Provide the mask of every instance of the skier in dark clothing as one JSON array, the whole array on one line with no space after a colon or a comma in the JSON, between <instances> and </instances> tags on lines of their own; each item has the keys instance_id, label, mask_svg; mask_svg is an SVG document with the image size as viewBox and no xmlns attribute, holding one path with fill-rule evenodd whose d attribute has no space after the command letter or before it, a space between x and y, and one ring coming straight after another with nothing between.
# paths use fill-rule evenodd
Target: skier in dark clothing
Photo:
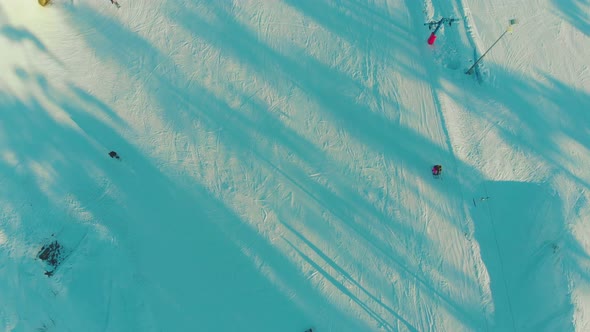
<instances>
[{"instance_id":1,"label":"skier in dark clothing","mask_svg":"<svg viewBox=\"0 0 590 332\"><path fill-rule=\"evenodd\" d=\"M111 158L120 159L120 156L116 153L118 152L112 151L111 152L110 150L109 155Z\"/></svg>"},{"instance_id":2,"label":"skier in dark clothing","mask_svg":"<svg viewBox=\"0 0 590 332\"><path fill-rule=\"evenodd\" d=\"M437 166L433 166L432 170L432 174L434 175L438 175L438 171L436 167Z\"/></svg>"},{"instance_id":3,"label":"skier in dark clothing","mask_svg":"<svg viewBox=\"0 0 590 332\"><path fill-rule=\"evenodd\" d=\"M440 175L442 172L442 166L440 165L434 165L432 169L432 174L436 176Z\"/></svg>"}]
</instances>

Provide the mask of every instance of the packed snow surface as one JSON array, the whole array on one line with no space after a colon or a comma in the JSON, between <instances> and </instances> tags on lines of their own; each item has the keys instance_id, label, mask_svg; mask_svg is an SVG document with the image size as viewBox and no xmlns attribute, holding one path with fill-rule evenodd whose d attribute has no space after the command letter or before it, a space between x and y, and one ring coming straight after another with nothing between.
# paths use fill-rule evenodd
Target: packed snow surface
<instances>
[{"instance_id":1,"label":"packed snow surface","mask_svg":"<svg viewBox=\"0 0 590 332\"><path fill-rule=\"evenodd\" d=\"M32 0L1 0L0 5L0 331L146 331L299 332L421 331L590 331L590 3L586 0L221 0L118 1L119 7L107 0L55 0L44 8ZM428 45L428 22L455 17L458 22L440 27L434 45ZM436 163L443 166L442 175L434 178L430 170ZM493 45L469 76L465 72Z\"/></svg>"}]
</instances>

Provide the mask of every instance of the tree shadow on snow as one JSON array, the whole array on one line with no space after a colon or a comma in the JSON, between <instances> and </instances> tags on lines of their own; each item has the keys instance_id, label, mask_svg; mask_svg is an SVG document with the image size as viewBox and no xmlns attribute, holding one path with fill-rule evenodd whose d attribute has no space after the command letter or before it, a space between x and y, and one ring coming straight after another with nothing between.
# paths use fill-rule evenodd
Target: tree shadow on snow
<instances>
[{"instance_id":1,"label":"tree shadow on snow","mask_svg":"<svg viewBox=\"0 0 590 332\"><path fill-rule=\"evenodd\" d=\"M568 288L568 281L564 273L562 262L568 253L563 250L564 246L569 247L562 235L566 232L567 223L563 216L561 199L546 185L522 182L484 182L481 189L489 195L489 199L480 202L472 210L475 226L475 238L480 245L482 258L489 274L494 311L488 322L488 327L497 330L532 331L574 331L572 320L573 307Z\"/></svg>"},{"instance_id":2,"label":"tree shadow on snow","mask_svg":"<svg viewBox=\"0 0 590 332\"><path fill-rule=\"evenodd\" d=\"M59 64L63 66L63 62L57 59L47 48L43 42L26 28L20 28L8 25L5 25L0 28L0 35L11 40L12 42L20 44L20 46L26 46L27 43L29 43L35 47L39 51L43 54L50 56L52 60Z\"/></svg>"},{"instance_id":3,"label":"tree shadow on snow","mask_svg":"<svg viewBox=\"0 0 590 332\"><path fill-rule=\"evenodd\" d=\"M553 5L564 15L566 20L575 27L587 36L590 36L590 1L586 0L553 0Z\"/></svg>"},{"instance_id":4,"label":"tree shadow on snow","mask_svg":"<svg viewBox=\"0 0 590 332\"><path fill-rule=\"evenodd\" d=\"M281 313L297 316L302 320L324 306L329 308L329 314L341 327L352 330L368 328L334 308L303 278L294 266L285 263L279 251L271 245L204 186L180 175L176 178L190 185L181 186L161 175L161 169L155 166L111 127L64 101L59 101L75 122L96 140L108 137L109 145L120 146L125 165L133 165L130 179L119 179L123 187L138 188L126 201L134 213L132 229L145 227L145 238L159 239L159 244L145 244L137 237L135 245L142 253L137 255L142 268L152 264L146 257L155 257L160 264L142 278L151 281L155 299L170 307L158 314L169 322L173 317L187 323L195 322L186 317L195 312L186 308L192 296L199 301L190 308L215 308L222 305L221 300L234 301L234 294L216 289L219 300L207 286L235 282L235 293L244 295L235 302L234 317L223 321L231 330L248 315L250 328L279 328ZM330 174L321 164L337 164L314 144L262 110L269 107L266 102L242 92L239 88L229 94L233 100L225 100L213 93L204 83L196 82L180 70L168 56L116 22L81 6L72 15L73 24L84 30L94 25L106 27L96 33L84 35L88 43L101 56L130 71L138 71L139 82L156 101L173 131L191 136L191 121L198 120L208 131L218 131L221 142L247 166L259 167L294 192L302 193L307 200L300 202L312 211L326 210L344 225L363 237L365 247L375 249L400 271L409 287L418 285L426 296L444 304L448 310L471 328L481 325L478 309L450 298L433 280L423 277L420 269L436 267L417 266L406 256L417 254L396 244L396 240L385 240L378 230L384 230L400 238L408 238L428 248L430 242L422 233L398 222L353 189L353 185L342 173ZM371 149L382 152L389 162L403 161L408 170L424 181L430 180L427 167L435 159L449 160L450 154L410 129L399 125L358 102L356 98L364 88L359 81L320 62L304 49L294 47L292 56L280 54L259 40L218 5L211 5L211 10L224 19L214 23L201 19L199 12L185 7L173 14L179 25L249 68L274 86L296 86L319 105L317 111L337 124L343 131ZM388 42L396 45L390 53L403 52L403 40L388 29L387 19L353 1L343 2L344 14L335 15L329 10L317 11L310 2L292 2L293 6L313 13L318 20L335 31L349 24L361 24L361 30L351 30L346 38L360 47L365 34L373 34L376 44ZM262 271L267 265L289 289L296 289L301 296L297 305L278 312L274 321L263 321L260 308L245 312L239 305L248 306L242 298L261 301L271 285L264 283L254 271L246 271L262 291L258 293L245 289L245 279L235 276L240 270L230 268L232 259L246 266L259 259L268 263L256 267ZM371 304L360 302L359 298L351 298L379 324L389 321L372 309L373 303L385 310L384 315L403 321L407 329L416 329L403 316L403 308L397 312L365 291ZM312 170L323 173L330 186L312 181L300 167L273 152L275 145L287 150L304 161ZM355 16L355 12L365 10L387 26L368 28ZM174 220L206 221L192 227L182 223L160 233L165 221ZM199 255L194 252L209 252L229 250L225 266L208 255ZM321 212L311 212L312 222L300 221L312 230L318 228L313 221L323 219ZM226 246L252 252L257 259L237 256ZM396 112L404 112L394 100L385 98L385 104ZM404 218L411 218L415 213L394 202ZM314 269L321 265L306 256L300 247L297 251ZM270 306L283 308L282 296L275 294ZM199 316L203 327L214 327L211 317ZM156 286L153 282L173 277L174 284ZM454 268L449 279L465 279L461 271ZM202 262L191 267L177 265L178 260ZM194 272L195 266L209 266L215 271ZM179 285L192 281L198 285L184 291ZM165 215L169 210L159 211L156 206L172 206L174 213ZM399 70L409 72L412 66L401 64ZM319 244L312 245L309 239L307 247L319 251ZM346 288L327 276L341 291ZM461 199L456 192L445 193L453 198ZM425 257L423 265L436 265ZM181 318L173 315L172 309L179 310ZM414 76L424 80L423 74L412 72ZM293 225L285 222L285 227L295 229ZM170 276L169 271L176 271L178 275ZM172 243L169 249L161 243ZM235 107L236 99L243 106ZM414 196L421 193L413 188ZM129 230L126 235L135 238ZM367 220L382 225L369 224Z\"/></svg>"},{"instance_id":5,"label":"tree shadow on snow","mask_svg":"<svg viewBox=\"0 0 590 332\"><path fill-rule=\"evenodd\" d=\"M80 256L87 258L92 247L112 247L108 232L103 232L100 221L87 219L86 209L100 207L105 183L101 179L101 167L108 164L107 148L93 142L59 111L49 98L58 98L62 94L45 84L41 74L28 72L18 67L19 76L30 91L30 95L21 99L3 91L0 98L3 138L0 167L5 176L1 191L6 211L11 211L9 220L19 220L18 224L13 222L3 226L10 236L12 253L8 256L18 264L7 276L7 280L16 280L13 288L18 294L14 302L21 318L18 327L33 331L43 323L38 321L43 316L50 316L60 329L67 329L86 319L90 322L96 319L96 313L103 320L101 301L93 302L90 290L77 294L86 296L77 303L83 308L82 302L96 305L87 311L73 308L68 291L73 280L83 283L86 288L90 283L102 290L100 282L95 284L89 274L76 275L80 270L73 265L92 266ZM68 252L68 256L53 273L50 281L43 273L47 267L40 264L32 264L35 253L49 240L58 240ZM63 307L68 307L77 313L75 320L62 317L60 311L69 311ZM35 91L46 91L52 95L48 97ZM22 294L23 289L27 289L26 296ZM11 297L5 293L5 300Z\"/></svg>"},{"instance_id":6,"label":"tree shadow on snow","mask_svg":"<svg viewBox=\"0 0 590 332\"><path fill-rule=\"evenodd\" d=\"M291 48L291 56L279 54L253 36L246 27L233 20L225 13L217 14L224 20L217 25L193 19L197 14L186 11L181 14L180 22L186 22L187 30L194 31L208 42L252 68L253 71L260 72L274 84L285 86L285 82L291 82L320 105L317 111L331 118L346 133L356 137L359 141L373 149L382 152L389 161L408 161L409 169L414 171L417 176L427 180L431 178L426 170L419 170L420 165L429 165L434 155L444 156L449 154L411 130L395 124L381 115L377 115L365 105L359 103L355 98L362 89L358 81L321 63L316 59L308 55L305 49ZM359 235L363 235L369 247L376 245L380 252L392 259L390 263L398 264L403 272L407 266L413 265L407 257L400 252L392 254L387 245L382 246L379 238L362 228L374 228L373 220L384 221L389 219L373 211L369 214L370 218L360 218L357 225L354 215L365 215L362 208L356 210L359 202L342 176L335 175L328 177L328 183L335 185L338 190L336 195L320 185L314 185L303 172L294 165L290 167L282 161L278 164L284 178L291 179L294 185L305 188L305 193L314 200L321 202L321 206L325 208L345 224L352 225ZM457 315L467 324L477 325L472 318L478 316L477 309L468 306L463 307L436 290L438 286L433 286L430 281L418 278L420 286L427 290L427 294L442 298L444 303L449 304L450 311ZM427 244L428 240L413 232L402 231L394 225L392 235L414 239L418 243ZM323 158L321 151L313 157L302 155L305 160ZM206 93L192 93L206 100ZM412 216L412 211L407 211L405 215ZM419 272L413 266L409 271ZM218 121L217 127L221 126L222 121ZM415 251L407 255L416 255ZM397 110L402 113L408 110ZM304 140L301 136L297 140Z\"/></svg>"},{"instance_id":7,"label":"tree shadow on snow","mask_svg":"<svg viewBox=\"0 0 590 332\"><path fill-rule=\"evenodd\" d=\"M545 73L541 73L542 81L538 81L528 77L521 77L502 71L502 69L491 66L498 77L498 81L503 82L498 86L488 86L475 90L468 88L459 92L449 92L458 100L465 100L468 109L472 99L474 105L479 105L475 99L489 100L493 102L474 110L473 114L484 119L496 129L508 144L523 147L525 151L538 156L548 163L549 169L539 171L562 172L586 187L590 187L590 179L583 162L580 161L580 151L590 151L590 132L587 128L590 118L585 110L590 107L590 94L576 89Z\"/></svg>"},{"instance_id":8,"label":"tree shadow on snow","mask_svg":"<svg viewBox=\"0 0 590 332\"><path fill-rule=\"evenodd\" d=\"M415 59L421 56L414 45L410 45L413 39L411 28L403 23L409 23L409 18L402 15L403 11L387 8L378 7L373 4L362 3L354 0L348 0L335 2L306 0L285 0L284 2L326 29L335 36L341 38L360 51L358 55L370 67L376 65L369 62L371 57L380 59L389 67L404 76L426 81L430 79L427 71L417 67ZM301 72L306 74L313 73L312 69ZM389 91L384 91L382 97ZM381 70L376 67L372 70ZM369 71L364 75L370 75ZM301 53L306 54L303 50ZM299 60L295 55L295 59Z\"/></svg>"},{"instance_id":9,"label":"tree shadow on snow","mask_svg":"<svg viewBox=\"0 0 590 332\"><path fill-rule=\"evenodd\" d=\"M22 28L17 28L10 26L4 25L0 30L0 34L1 34L15 42L23 42L28 41L32 43L37 49L43 52L48 52L48 51L44 44L33 34L29 30Z\"/></svg>"},{"instance_id":10,"label":"tree shadow on snow","mask_svg":"<svg viewBox=\"0 0 590 332\"><path fill-rule=\"evenodd\" d=\"M468 189L481 193L487 186L490 197L489 203L478 204L474 220L476 237L482 248L482 256L492 279L492 290L496 312L490 323L511 330L572 330L573 306L565 275L580 275L584 283L588 282L584 250L572 236L571 224L585 216L570 216L572 207L553 194L547 184L542 185L522 182L480 182L481 186ZM543 72L537 74L538 79L532 76L508 72L492 63L489 70L495 73L497 84L477 86L470 80L457 80L457 89L444 91L486 124L488 129L481 132L479 143L492 154L494 149L488 142L488 133L493 132L515 153L526 157L526 170L519 176L539 177L548 178L552 185L568 184L583 191L590 187L590 175L587 171L586 151L590 151L589 117L586 110L590 107L590 94ZM502 159L498 153L498 160L490 160L492 168L494 162L510 162L510 157ZM499 224L492 228L491 222ZM476 174L468 175L475 179Z\"/></svg>"},{"instance_id":11,"label":"tree shadow on snow","mask_svg":"<svg viewBox=\"0 0 590 332\"><path fill-rule=\"evenodd\" d=\"M411 130L395 124L384 117L375 114L364 105L358 103L354 98L362 88L354 79L328 67L309 55L305 49L291 48L292 57L280 54L261 42L249 32L248 28L235 21L226 13L219 13L216 17L223 17L223 21L216 25L195 18L199 14L184 10L180 15L179 21L186 25L187 30L194 31L206 41L250 67L254 72L260 72L274 84L284 86L286 82L290 82L314 99L321 106L316 110L325 114L347 133L373 149L384 153L387 159L408 161L411 169L417 165L429 165L433 155L443 155L448 154ZM373 209L367 215L363 211L363 199L350 190L350 185L337 175L327 177L329 183L337 188L337 195L328 188L310 181L308 176L295 166L282 161L276 165L268 162L296 187L303 188L304 194L321 205L345 224L351 225L356 232L364 237L369 247L377 247L378 251L391 259L390 263L396 263L404 274L408 272L408 279L419 274L415 268L407 268L413 264L402 253L394 253L368 230L375 227L372 221L385 221L389 219ZM442 299L453 313L460 317L467 324L477 325L473 318L478 316L477 309L462 306L446 296L427 280L416 278L427 294ZM256 150L256 146L248 131L263 132L262 125L253 129L241 129L247 121L235 115L236 130L230 130L231 134L239 131L239 139L232 139L230 146L242 144L247 151ZM208 111L207 117L217 116L229 106L214 102L195 108ZM429 241L415 232L405 231L394 224L393 233L401 238L408 237L425 244ZM315 159L331 161L316 149L307 149L311 144L305 144L308 154L295 151L306 161ZM276 140L285 135L275 133L290 131L284 129L268 132L277 142L288 147L292 141L304 142L305 138L292 135L296 139ZM195 96L193 105L198 105L209 99L205 90L192 89L188 95ZM214 128L225 127L233 123L229 115L213 122ZM416 168L416 175L430 180L430 174ZM271 151L261 150L256 156L263 160ZM355 220L356 215L369 217ZM212 12L223 10L215 7Z\"/></svg>"},{"instance_id":12,"label":"tree shadow on snow","mask_svg":"<svg viewBox=\"0 0 590 332\"><path fill-rule=\"evenodd\" d=\"M137 260L139 280L152 290L147 296L155 322L178 322L178 327L196 326L200 329L255 330L284 330L284 322L297 320L304 326L309 322L308 315L318 315L313 309L328 310L336 325L358 330L367 328L338 312L308 285L304 276L285 261L277 251L204 187L193 181L187 182L182 186L164 176L161 171L121 135L121 129L116 129L99 117L88 113L77 103L54 97L54 102L65 110L76 124L91 138L109 146L116 146L122 158L123 177L117 170L110 173L124 197L125 209L121 210L128 225L118 231L133 242L133 260ZM114 28L115 34L110 35L108 29L101 34L87 35L88 43L105 57L113 60L123 68L136 68L138 58L147 53L143 77L149 90L169 113L171 106L187 107L187 102L206 95L190 96L192 91L176 87L158 76L158 72L152 75L150 70L158 67L164 72L175 69L173 63L143 40L112 21L106 27ZM82 6L75 13L74 24L82 27L107 19ZM77 95L84 105L100 109L107 114L113 112L97 101L87 101L89 95L72 86L72 93ZM213 110L227 107L213 99L204 98L203 106ZM297 297L293 298L292 289L297 289ZM235 146L242 146L250 141L245 140ZM315 308L306 308L307 303L313 303ZM144 239L154 239L149 244ZM167 118L179 118L170 114ZM252 253L250 259L244 253Z\"/></svg>"},{"instance_id":13,"label":"tree shadow on snow","mask_svg":"<svg viewBox=\"0 0 590 332\"><path fill-rule=\"evenodd\" d=\"M22 196L21 201L32 204L30 219L19 227L38 230L23 241L34 241L58 229L69 228L81 223L90 236L79 252L56 277L62 288L68 289L67 297L39 302L42 307L48 301L59 306L71 306L76 318L59 317L59 310L52 310L56 326L73 330L134 329L153 331L172 326L182 329L272 330L283 329L285 321L299 321L301 331L309 324L306 309L296 305L298 298L291 295L291 287L301 291L306 288L304 276L288 264L270 245L263 241L230 210L197 184L182 186L171 181L148 159L120 134L128 128L113 126L113 121L104 121L105 114L115 114L108 106L77 87L71 85L67 91L56 89L36 75L31 75L30 87L40 82L46 95L38 102L33 99L19 101L7 95L1 98L3 109L14 113L5 112L7 145L14 149L14 159L24 166L27 158L35 159L52 176L50 189L42 183L30 183L25 187L21 182L31 178L31 170L23 170L21 175L3 183L12 196ZM49 116L47 100L64 111L72 121L63 124ZM273 274L265 265L280 268L282 290L260 271ZM67 211L75 203L75 208L96 217L91 222ZM256 265L243 253L252 251L263 256L263 266ZM329 305L311 291L306 291L304 300ZM108 148L116 147L122 158L119 162L107 156ZM341 316L341 324L361 329L355 322ZM101 230L108 232L110 239L121 245L99 239ZM7 171L14 170L14 166L2 164ZM59 200L64 195L72 200ZM52 189L60 192L52 197Z\"/></svg>"}]
</instances>

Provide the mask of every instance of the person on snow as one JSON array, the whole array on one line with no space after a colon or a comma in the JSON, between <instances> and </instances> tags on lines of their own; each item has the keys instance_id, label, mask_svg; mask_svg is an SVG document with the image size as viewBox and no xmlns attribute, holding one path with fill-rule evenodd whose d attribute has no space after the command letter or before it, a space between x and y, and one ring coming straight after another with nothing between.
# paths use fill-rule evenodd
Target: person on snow
<instances>
[{"instance_id":1,"label":"person on snow","mask_svg":"<svg viewBox=\"0 0 590 332\"><path fill-rule=\"evenodd\" d=\"M432 169L432 174L436 176L440 175L442 172L442 166L440 165L434 165Z\"/></svg>"},{"instance_id":2,"label":"person on snow","mask_svg":"<svg viewBox=\"0 0 590 332\"><path fill-rule=\"evenodd\" d=\"M110 157L116 159L120 159L120 157L117 152L113 151L110 151L109 154Z\"/></svg>"}]
</instances>

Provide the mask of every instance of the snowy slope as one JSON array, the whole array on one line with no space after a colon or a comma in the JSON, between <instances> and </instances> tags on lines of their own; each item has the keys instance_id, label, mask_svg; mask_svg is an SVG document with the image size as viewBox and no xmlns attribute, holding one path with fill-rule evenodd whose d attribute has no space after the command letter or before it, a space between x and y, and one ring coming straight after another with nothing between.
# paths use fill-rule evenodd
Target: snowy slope
<instances>
[{"instance_id":1,"label":"snowy slope","mask_svg":"<svg viewBox=\"0 0 590 332\"><path fill-rule=\"evenodd\" d=\"M465 18L467 33L461 44L450 38L440 48L447 48L441 62L454 63L458 53L467 60L473 52L478 56L501 35L508 25L508 19L518 16L520 23L492 51L480 69L484 82L483 86L475 86L456 80L440 79L442 87L438 92L455 155L470 167L461 166L461 173L472 178L463 184L474 198L473 219L475 234L490 281L487 297L490 302L486 307L488 328L494 330L566 331L576 329L582 331L588 328L585 316L587 301L584 257L588 247L585 235L579 230L588 217L587 195L588 173L583 165L589 141L588 131L583 129L587 121L590 85L586 59L590 53L587 47L588 37L573 22L574 18L547 1L531 1L524 5L505 0L483 3L472 1L450 1L431 8L440 15L450 13ZM587 13L589 6L579 3ZM490 16L498 19L490 23Z\"/></svg>"},{"instance_id":2,"label":"snowy slope","mask_svg":"<svg viewBox=\"0 0 590 332\"><path fill-rule=\"evenodd\" d=\"M586 59L590 58L587 1L431 0L311 0L253 1L178 0L152 3L121 1L119 10L108 1L56 0L48 7L16 0L0 3L0 171L0 330L14 331L300 331L313 327L315 331L580 331L590 329L589 267L590 235L587 230L590 173L587 169L589 146L590 73ZM42 245L58 240L69 253L51 278L42 273L49 267L36 257ZM476 76L463 73L507 27L508 19L516 17L520 23L487 55ZM434 46L428 46L426 21L453 16L462 22L442 29ZM443 179L433 179L429 169L435 162L444 165ZM111 150L117 151L122 160L108 158Z\"/></svg>"}]
</instances>

